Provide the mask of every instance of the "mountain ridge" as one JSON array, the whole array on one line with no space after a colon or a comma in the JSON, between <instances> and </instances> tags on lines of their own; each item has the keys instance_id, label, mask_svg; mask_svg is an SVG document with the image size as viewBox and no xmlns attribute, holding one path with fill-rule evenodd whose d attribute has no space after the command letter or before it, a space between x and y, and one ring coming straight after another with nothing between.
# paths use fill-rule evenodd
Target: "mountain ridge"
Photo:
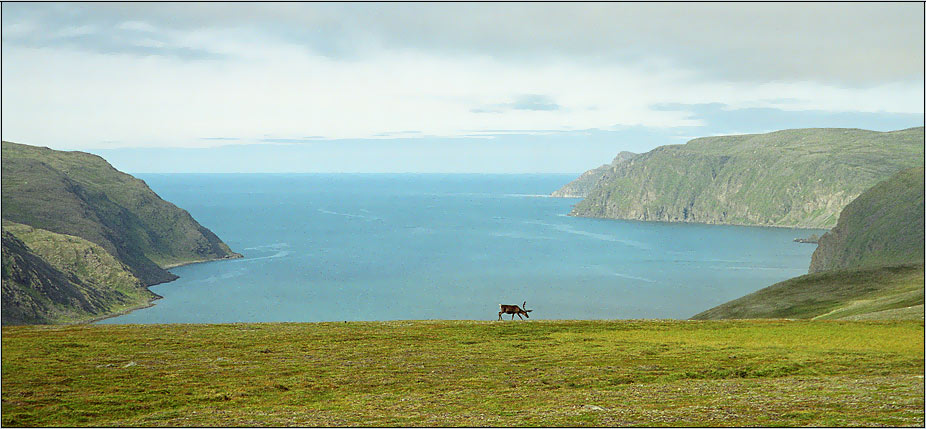
<instances>
[{"instance_id":1,"label":"mountain ridge","mask_svg":"<svg viewBox=\"0 0 926 429\"><path fill-rule=\"evenodd\" d=\"M923 126L901 130L882 132L854 129L805 129L783 130L769 133L696 138L683 145L661 146L637 156L626 162L599 167L594 174L600 180L570 212L572 216L697 223L822 228L834 227L840 210L865 190L900 170L923 163Z\"/></svg>"}]
</instances>

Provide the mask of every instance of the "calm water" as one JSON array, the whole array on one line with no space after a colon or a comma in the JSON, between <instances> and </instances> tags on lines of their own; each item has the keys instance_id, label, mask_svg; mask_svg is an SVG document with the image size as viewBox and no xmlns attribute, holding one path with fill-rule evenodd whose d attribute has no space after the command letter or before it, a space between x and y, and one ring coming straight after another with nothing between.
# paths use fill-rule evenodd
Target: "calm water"
<instances>
[{"instance_id":1,"label":"calm water","mask_svg":"<svg viewBox=\"0 0 926 429\"><path fill-rule=\"evenodd\" d=\"M497 319L498 303L520 304L525 299L534 319L686 318L721 303L807 271L814 246L791 241L821 230L675 224L576 218L564 216L578 200L544 197L575 177L569 175L159 175L139 174L160 196L184 208L246 258L192 265L171 270L181 279L150 288L163 297L155 306L100 323L191 323L431 319Z\"/></svg>"}]
</instances>

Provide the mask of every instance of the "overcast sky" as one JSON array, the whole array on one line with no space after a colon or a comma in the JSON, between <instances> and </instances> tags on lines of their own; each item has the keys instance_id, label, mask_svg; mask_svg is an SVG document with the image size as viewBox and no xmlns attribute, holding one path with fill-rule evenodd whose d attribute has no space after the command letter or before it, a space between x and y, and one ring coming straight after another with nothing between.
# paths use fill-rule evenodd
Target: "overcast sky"
<instances>
[{"instance_id":1,"label":"overcast sky","mask_svg":"<svg viewBox=\"0 0 926 429\"><path fill-rule=\"evenodd\" d=\"M91 150L129 171L319 171L578 172L608 161L622 149L638 152L704 135L761 132L794 127L852 127L887 130L923 125L924 95L924 7L922 3L627 4L425 3L354 4L162 3L2 3L2 138L57 149Z\"/></svg>"}]
</instances>

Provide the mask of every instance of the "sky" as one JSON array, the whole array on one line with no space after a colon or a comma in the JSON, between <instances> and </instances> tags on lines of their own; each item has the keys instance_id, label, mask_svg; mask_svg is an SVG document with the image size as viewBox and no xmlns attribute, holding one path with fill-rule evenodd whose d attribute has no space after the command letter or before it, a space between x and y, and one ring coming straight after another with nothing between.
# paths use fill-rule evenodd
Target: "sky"
<instances>
[{"instance_id":1,"label":"sky","mask_svg":"<svg viewBox=\"0 0 926 429\"><path fill-rule=\"evenodd\" d=\"M99 154L127 172L340 172L577 173L608 162L620 151L642 152L702 136L765 132L800 127L848 127L886 131L924 125L924 4L918 3L126 3L2 3L2 139L64 150L83 150Z\"/></svg>"}]
</instances>

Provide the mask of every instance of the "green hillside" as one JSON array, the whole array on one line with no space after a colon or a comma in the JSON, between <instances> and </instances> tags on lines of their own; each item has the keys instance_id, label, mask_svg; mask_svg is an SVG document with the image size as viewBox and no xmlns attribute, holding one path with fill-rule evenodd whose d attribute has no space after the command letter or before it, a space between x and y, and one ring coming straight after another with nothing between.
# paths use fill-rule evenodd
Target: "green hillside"
<instances>
[{"instance_id":1,"label":"green hillside","mask_svg":"<svg viewBox=\"0 0 926 429\"><path fill-rule=\"evenodd\" d=\"M107 325L2 328L2 426L377 426L381 427L680 426L923 426L924 323L920 322L752 321L461 321L423 321L200 325Z\"/></svg>"},{"instance_id":2,"label":"green hillside","mask_svg":"<svg viewBox=\"0 0 926 429\"><path fill-rule=\"evenodd\" d=\"M81 152L64 152L3 141L2 147L2 219L58 233L80 237L100 246L127 266L146 286L172 280L177 278L163 268L179 264L240 256L231 251L215 234L197 223L187 212L160 198L142 181L115 169L101 157Z\"/></svg>"},{"instance_id":3,"label":"green hillside","mask_svg":"<svg viewBox=\"0 0 926 429\"><path fill-rule=\"evenodd\" d=\"M99 246L78 237L64 235L9 222L3 224L2 324L68 323L91 320L107 315L146 305L158 296L151 292L120 262Z\"/></svg>"},{"instance_id":4,"label":"green hillside","mask_svg":"<svg viewBox=\"0 0 926 429\"><path fill-rule=\"evenodd\" d=\"M837 226L822 236L819 241L819 245L812 257L810 273L844 268L871 267L909 263L923 263L926 238L924 223L924 195L926 191L924 184L924 167L918 167L903 171L878 184L847 205L840 215Z\"/></svg>"},{"instance_id":5,"label":"green hillside","mask_svg":"<svg viewBox=\"0 0 926 429\"><path fill-rule=\"evenodd\" d=\"M775 318L806 319L924 319L924 264L918 264L851 270L839 270L810 274L786 280L695 315L692 319L699 320Z\"/></svg>"},{"instance_id":6,"label":"green hillside","mask_svg":"<svg viewBox=\"0 0 926 429\"><path fill-rule=\"evenodd\" d=\"M852 129L799 129L760 134L698 138L683 145L663 146L612 167L607 180L602 180L569 214L579 216L661 221L827 228L834 226L841 209L867 189L901 170L922 165L924 158L924 129L920 127L900 131L880 132Z\"/></svg>"},{"instance_id":7,"label":"green hillside","mask_svg":"<svg viewBox=\"0 0 926 429\"><path fill-rule=\"evenodd\" d=\"M595 188L602 179L607 180L607 174L616 166L632 159L638 155L632 152L622 151L612 160L611 164L606 164L594 169L587 171L571 182L565 185L551 194L552 197L571 198L579 197L584 198Z\"/></svg>"},{"instance_id":8,"label":"green hillside","mask_svg":"<svg viewBox=\"0 0 926 429\"><path fill-rule=\"evenodd\" d=\"M836 227L821 237L810 268L810 274L781 282L696 315L694 319L754 318L911 319L923 319L924 311L924 168L918 167L903 171L867 190L842 210Z\"/></svg>"}]
</instances>

